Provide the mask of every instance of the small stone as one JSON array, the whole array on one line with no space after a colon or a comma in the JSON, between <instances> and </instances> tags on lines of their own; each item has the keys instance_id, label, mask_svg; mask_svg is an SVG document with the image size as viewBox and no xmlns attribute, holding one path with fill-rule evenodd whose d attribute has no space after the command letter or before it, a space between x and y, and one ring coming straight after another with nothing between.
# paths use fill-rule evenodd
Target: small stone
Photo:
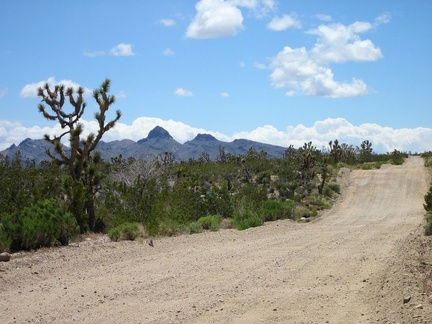
<instances>
[{"instance_id":1,"label":"small stone","mask_svg":"<svg viewBox=\"0 0 432 324\"><path fill-rule=\"evenodd\" d=\"M405 304L409 302L410 302L411 298L411 296L407 296L403 298L403 303Z\"/></svg>"},{"instance_id":2,"label":"small stone","mask_svg":"<svg viewBox=\"0 0 432 324\"><path fill-rule=\"evenodd\" d=\"M429 295L428 298L430 304L432 304L432 295Z\"/></svg>"},{"instance_id":3,"label":"small stone","mask_svg":"<svg viewBox=\"0 0 432 324\"><path fill-rule=\"evenodd\" d=\"M423 308L422 304L417 304L419 305L415 306L415 309L423 309Z\"/></svg>"},{"instance_id":4,"label":"small stone","mask_svg":"<svg viewBox=\"0 0 432 324\"><path fill-rule=\"evenodd\" d=\"M10 261L11 257L11 255L7 252L2 252L4 253L0 253L0 262L6 262Z\"/></svg>"}]
</instances>

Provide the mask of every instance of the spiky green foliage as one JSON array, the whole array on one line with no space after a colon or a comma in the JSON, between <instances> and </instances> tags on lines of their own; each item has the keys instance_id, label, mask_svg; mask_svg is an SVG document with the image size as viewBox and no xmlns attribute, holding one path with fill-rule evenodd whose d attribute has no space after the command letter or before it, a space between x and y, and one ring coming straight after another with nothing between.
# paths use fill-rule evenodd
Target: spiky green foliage
<instances>
[{"instance_id":1,"label":"spiky green foliage","mask_svg":"<svg viewBox=\"0 0 432 324\"><path fill-rule=\"evenodd\" d=\"M81 181L86 189L86 194L79 196L86 200L78 205L84 206L82 211L78 211L76 206L74 206L78 198L70 196L71 208L78 220L81 232L88 230L95 230L96 218L94 211L94 198L100 184L98 179L90 179L92 172L88 169L92 163L91 158L91 154L95 149L105 133L111 129L121 117L121 112L117 109L115 118L108 122L106 120L106 114L111 106L115 101L115 97L109 94L111 81L107 78L98 89L94 90L93 96L99 107L99 111L94 115L98 123L98 128L97 132L88 134L87 137L83 138L84 127L80 120L85 112L86 104L84 100L84 90L81 86L77 89L69 88L65 89L64 85L57 85L51 90L48 83L38 89L38 95L41 99L43 103L38 105L38 109L44 117L50 120L57 120L64 132L58 135L51 137L45 134L45 139L53 145L54 152L48 149L46 152L48 156L60 166L64 166L68 168L71 178L75 181ZM68 153L60 143L64 137L69 137L70 151ZM82 222L82 215L84 208L87 213L88 224L87 225ZM67 97L72 108L68 113L64 106ZM93 162L93 167L96 167L97 163L96 158ZM69 192L74 192L75 188L70 188ZM49 112L44 104L49 106L50 110Z\"/></svg>"},{"instance_id":2,"label":"spiky green foliage","mask_svg":"<svg viewBox=\"0 0 432 324\"><path fill-rule=\"evenodd\" d=\"M57 242L63 245L67 245L71 237L75 234L76 226L76 222L74 216L70 213L65 211L58 200L51 199L38 202L30 207L26 207L22 211L18 211L4 215L1 220L1 234L10 245L9 247L11 251L36 249L42 247L51 246Z\"/></svg>"}]
</instances>

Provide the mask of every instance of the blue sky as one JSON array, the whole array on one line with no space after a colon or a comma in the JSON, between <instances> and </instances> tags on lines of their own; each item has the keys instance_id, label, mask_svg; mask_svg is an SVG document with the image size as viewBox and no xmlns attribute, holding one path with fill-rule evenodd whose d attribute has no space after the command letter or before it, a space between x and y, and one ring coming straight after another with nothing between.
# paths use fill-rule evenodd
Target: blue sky
<instances>
[{"instance_id":1,"label":"blue sky","mask_svg":"<svg viewBox=\"0 0 432 324\"><path fill-rule=\"evenodd\" d=\"M103 138L107 141L126 138L139 140L157 125L164 127L179 142L191 140L199 133L208 133L224 141L243 138L285 146L293 145L297 147L310 140L319 149L334 139L358 146L365 139L371 140L376 151L432 151L432 60L432 2L425 0L404 1L286 0L153 0L31 1L0 1L0 151L29 137L40 138L46 133L52 134L60 132L57 124L44 119L37 109L36 89L45 83L84 87L90 93L106 78L112 79L112 93L118 98L112 110L120 109L123 115L118 125ZM90 94L86 100L88 105L83 122L88 131L95 131L93 115L97 108Z\"/></svg>"}]
</instances>

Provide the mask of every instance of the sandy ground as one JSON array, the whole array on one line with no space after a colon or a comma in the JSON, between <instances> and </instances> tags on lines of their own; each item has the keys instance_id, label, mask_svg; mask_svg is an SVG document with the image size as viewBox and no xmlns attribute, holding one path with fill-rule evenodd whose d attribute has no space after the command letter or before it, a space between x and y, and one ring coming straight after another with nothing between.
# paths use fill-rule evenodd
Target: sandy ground
<instances>
[{"instance_id":1,"label":"sandy ground","mask_svg":"<svg viewBox=\"0 0 432 324\"><path fill-rule=\"evenodd\" d=\"M10 262L0 264L0 323L349 323L432 323L432 305L424 291L424 275L432 268L432 260L424 260L425 239L421 234L424 215L423 198L429 186L429 176L421 158L411 156L403 166L385 166L379 170L346 172L340 179L343 189L342 196L332 209L311 223L296 223L287 220L268 223L264 226L245 231L227 230L166 238L156 238L154 248L143 242L111 242L105 237L61 248L43 249L36 252L15 254ZM409 302L403 303L404 297L411 297Z\"/></svg>"}]
</instances>

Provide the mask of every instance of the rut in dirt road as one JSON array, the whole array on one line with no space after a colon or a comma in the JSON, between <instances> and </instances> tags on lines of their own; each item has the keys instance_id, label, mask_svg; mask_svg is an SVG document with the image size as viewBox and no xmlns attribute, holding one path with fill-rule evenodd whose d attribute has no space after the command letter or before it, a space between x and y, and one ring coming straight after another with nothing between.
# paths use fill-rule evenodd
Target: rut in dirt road
<instances>
[{"instance_id":1,"label":"rut in dirt road","mask_svg":"<svg viewBox=\"0 0 432 324\"><path fill-rule=\"evenodd\" d=\"M376 316L369 287L374 277L385 270L389 260L395 257L397 243L418 227L423 217L423 197L428 187L428 175L420 158L411 156L403 166L384 166L379 170L351 171L347 179L349 185L344 190L343 196L329 212L313 223L301 224L288 221L277 221L247 231L225 230L186 236L158 239L154 247L136 242L107 243L60 249L45 254L39 253L12 261L16 265L33 260L32 268L9 269L2 275L6 283L0 302L2 322L87 323L354 323L371 323Z\"/></svg>"}]
</instances>

